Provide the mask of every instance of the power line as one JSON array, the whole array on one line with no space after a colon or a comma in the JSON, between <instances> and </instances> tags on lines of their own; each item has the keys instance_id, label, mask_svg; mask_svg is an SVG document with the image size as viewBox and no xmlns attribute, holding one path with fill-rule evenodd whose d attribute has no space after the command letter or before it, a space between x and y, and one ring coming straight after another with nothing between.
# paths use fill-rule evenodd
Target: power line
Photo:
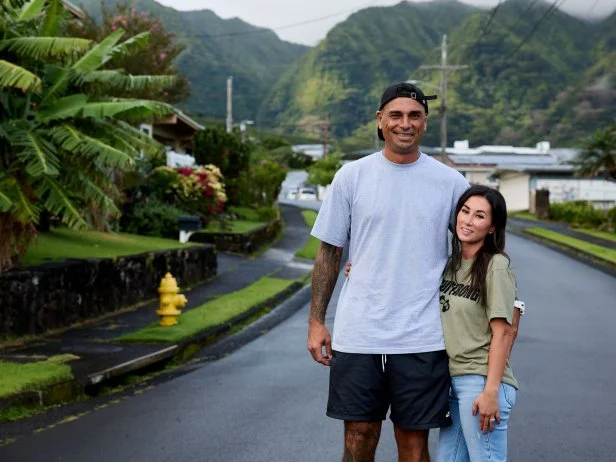
<instances>
[{"instance_id":1,"label":"power line","mask_svg":"<svg viewBox=\"0 0 616 462\"><path fill-rule=\"evenodd\" d=\"M517 53L532 37L538 29L542 22L548 18L557 8L559 6L563 4L567 0L555 0L552 4L546 11L543 15L535 24L527 35L518 45L503 61L506 62L513 58Z\"/></svg>"},{"instance_id":2,"label":"power line","mask_svg":"<svg viewBox=\"0 0 616 462\"><path fill-rule=\"evenodd\" d=\"M499 0L499 3L495 6L497 7L493 8L490 16L485 27L483 29L479 37L475 43L471 48L469 55L470 56L486 34L489 29L496 14L501 5L503 0Z\"/></svg>"},{"instance_id":3,"label":"power line","mask_svg":"<svg viewBox=\"0 0 616 462\"><path fill-rule=\"evenodd\" d=\"M356 12L374 5L381 0L376 0L358 7L341 11L324 16L312 19L271 28L261 28L253 30L245 31L229 32L217 34L195 34L189 36L191 37L200 37L213 38L246 35L264 33L292 28L318 22L351 12Z\"/></svg>"}]
</instances>

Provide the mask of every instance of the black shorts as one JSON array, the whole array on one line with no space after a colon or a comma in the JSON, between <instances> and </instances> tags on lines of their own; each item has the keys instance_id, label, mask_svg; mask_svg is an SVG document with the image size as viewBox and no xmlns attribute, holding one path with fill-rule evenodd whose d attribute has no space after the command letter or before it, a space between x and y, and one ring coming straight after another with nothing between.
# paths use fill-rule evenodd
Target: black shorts
<instances>
[{"instance_id":1,"label":"black shorts","mask_svg":"<svg viewBox=\"0 0 616 462\"><path fill-rule=\"evenodd\" d=\"M451 425L448 400L451 379L449 375L447 353L443 350L425 353L384 355L344 353L334 351L330 367L330 379L327 415L333 418L348 421L384 421L391 406L390 418L395 425L405 430L420 430Z\"/></svg>"}]
</instances>

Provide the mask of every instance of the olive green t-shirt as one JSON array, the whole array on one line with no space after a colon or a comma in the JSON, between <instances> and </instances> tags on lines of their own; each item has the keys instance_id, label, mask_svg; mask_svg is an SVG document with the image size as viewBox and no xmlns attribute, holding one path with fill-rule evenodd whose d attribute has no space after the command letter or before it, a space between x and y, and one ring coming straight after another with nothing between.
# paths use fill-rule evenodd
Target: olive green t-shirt
<instances>
[{"instance_id":1,"label":"olive green t-shirt","mask_svg":"<svg viewBox=\"0 0 616 462\"><path fill-rule=\"evenodd\" d=\"M486 292L487 302L486 307L479 302L479 291L472 289L470 285L470 269L474 260L463 260L455 278L447 267L440 289L441 318L447 353L449 357L449 367L451 376L474 374L487 376L488 354L492 336L489 320L496 318L505 318L511 325L514 306L516 287L515 276L505 255L493 255L487 271ZM519 388L508 361L501 381Z\"/></svg>"}]
</instances>

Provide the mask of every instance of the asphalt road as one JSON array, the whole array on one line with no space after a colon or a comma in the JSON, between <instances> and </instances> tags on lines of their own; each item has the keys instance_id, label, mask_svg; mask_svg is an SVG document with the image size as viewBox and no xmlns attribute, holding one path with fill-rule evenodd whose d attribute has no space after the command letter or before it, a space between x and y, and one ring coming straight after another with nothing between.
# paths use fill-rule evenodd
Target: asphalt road
<instances>
[{"instance_id":1,"label":"asphalt road","mask_svg":"<svg viewBox=\"0 0 616 462\"><path fill-rule=\"evenodd\" d=\"M342 450L342 425L324 416L327 391L327 370L311 360L306 350L307 306L281 325L225 358L204 364L193 371L132 397L74 420L22 438L0 449L0 461L130 462L195 461L263 462L268 461L339 461ZM541 461L578 462L616 460L616 406L614 353L616 349L616 281L607 275L535 243L510 235L508 248L517 271L520 297L526 301L528 313L522 320L521 333L514 352L513 367L522 388L511 418L510 460L517 462ZM391 425L386 422L377 455L377 461L396 461ZM334 313L333 306L329 311L330 323Z\"/></svg>"}]
</instances>

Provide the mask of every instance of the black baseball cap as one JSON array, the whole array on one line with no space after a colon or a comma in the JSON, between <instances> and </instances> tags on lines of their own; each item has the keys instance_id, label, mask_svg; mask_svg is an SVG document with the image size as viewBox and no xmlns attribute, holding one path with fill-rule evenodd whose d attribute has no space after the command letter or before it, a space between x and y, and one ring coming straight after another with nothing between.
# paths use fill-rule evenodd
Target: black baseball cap
<instances>
[{"instance_id":1,"label":"black baseball cap","mask_svg":"<svg viewBox=\"0 0 616 462\"><path fill-rule=\"evenodd\" d=\"M402 97L414 99L420 103L424 108L428 115L428 101L437 99L437 95L425 95L420 88L412 84L405 82L389 86L384 91L380 101L379 111L381 111L387 103L394 99ZM384 138L381 129L377 127L377 131L379 139L384 141Z\"/></svg>"}]
</instances>

